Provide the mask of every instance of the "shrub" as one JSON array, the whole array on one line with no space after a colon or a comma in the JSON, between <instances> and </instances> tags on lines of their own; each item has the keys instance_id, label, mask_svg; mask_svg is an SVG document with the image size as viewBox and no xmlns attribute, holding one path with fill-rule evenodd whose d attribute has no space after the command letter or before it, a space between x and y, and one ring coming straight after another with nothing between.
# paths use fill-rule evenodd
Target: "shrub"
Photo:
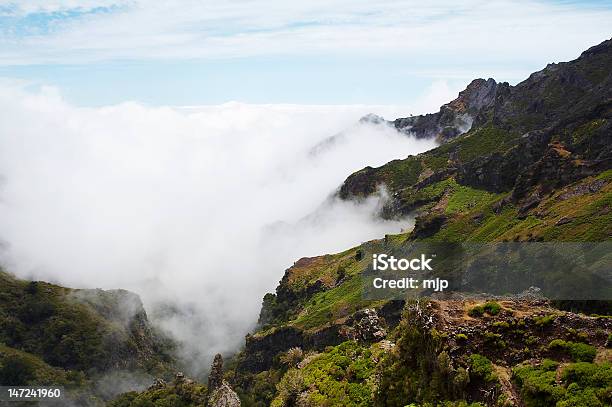
<instances>
[{"instance_id":1,"label":"shrub","mask_svg":"<svg viewBox=\"0 0 612 407\"><path fill-rule=\"evenodd\" d=\"M555 315L549 314L551 315L539 316L534 317L535 324L536 326L541 328L546 327L552 324L556 317Z\"/></svg>"},{"instance_id":2,"label":"shrub","mask_svg":"<svg viewBox=\"0 0 612 407\"><path fill-rule=\"evenodd\" d=\"M564 385L559 384L556 379L558 363L550 360L544 360L540 366L520 365L513 369L513 377L519 388L526 407L542 407L546 406L567 407L602 407L611 403L609 390L612 386L612 366L609 362L600 365L583 362L571 364L565 367L561 377Z\"/></svg>"},{"instance_id":3,"label":"shrub","mask_svg":"<svg viewBox=\"0 0 612 407\"><path fill-rule=\"evenodd\" d=\"M503 330L504 329L508 329L510 326L508 322L504 321L497 321L492 324L493 327L499 328Z\"/></svg>"},{"instance_id":4,"label":"shrub","mask_svg":"<svg viewBox=\"0 0 612 407\"><path fill-rule=\"evenodd\" d=\"M468 311L468 315L472 317L479 317L483 315L484 313L484 308L481 306L474 306Z\"/></svg>"},{"instance_id":5,"label":"shrub","mask_svg":"<svg viewBox=\"0 0 612 407\"><path fill-rule=\"evenodd\" d=\"M10 355L4 359L0 365L0 383L3 385L23 385L27 384L34 379L34 367L24 359L16 355Z\"/></svg>"},{"instance_id":6,"label":"shrub","mask_svg":"<svg viewBox=\"0 0 612 407\"><path fill-rule=\"evenodd\" d=\"M494 301L490 301L486 303L485 303L483 307L485 312L493 316L498 315L502 308L500 304Z\"/></svg>"},{"instance_id":7,"label":"shrub","mask_svg":"<svg viewBox=\"0 0 612 407\"><path fill-rule=\"evenodd\" d=\"M473 307L468 311L468 315L472 317L480 317L486 313L492 316L498 315L502 308L500 304L494 301L490 301L482 305L478 305Z\"/></svg>"},{"instance_id":8,"label":"shrub","mask_svg":"<svg viewBox=\"0 0 612 407\"><path fill-rule=\"evenodd\" d=\"M563 398L565 394L565 389L556 384L556 371L552 370L547 370L540 368L527 365L521 365L513 369L513 377L521 391L522 396L526 406L531 407L555 406L556 402Z\"/></svg>"},{"instance_id":9,"label":"shrub","mask_svg":"<svg viewBox=\"0 0 612 407\"><path fill-rule=\"evenodd\" d=\"M612 386L612 363L595 364L586 362L579 362L567 366L563 371L562 376L562 380L567 383L576 383L582 387L601 387Z\"/></svg>"},{"instance_id":10,"label":"shrub","mask_svg":"<svg viewBox=\"0 0 612 407\"><path fill-rule=\"evenodd\" d=\"M579 362L592 362L596 355L596 348L590 345L583 343L579 343L561 340L562 339L555 339L549 343L548 348L551 351L562 351L568 353L572 360Z\"/></svg>"},{"instance_id":11,"label":"shrub","mask_svg":"<svg viewBox=\"0 0 612 407\"><path fill-rule=\"evenodd\" d=\"M293 347L286 352L280 356L280 362L289 367L293 367L297 366L300 361L304 358L304 353L302 349L298 347Z\"/></svg>"},{"instance_id":12,"label":"shrub","mask_svg":"<svg viewBox=\"0 0 612 407\"><path fill-rule=\"evenodd\" d=\"M493 368L492 364L490 360L484 356L477 354L472 354L469 359L469 363L472 370L471 371L475 376L482 379L487 382L492 382L497 380L496 376L493 372Z\"/></svg>"}]
</instances>

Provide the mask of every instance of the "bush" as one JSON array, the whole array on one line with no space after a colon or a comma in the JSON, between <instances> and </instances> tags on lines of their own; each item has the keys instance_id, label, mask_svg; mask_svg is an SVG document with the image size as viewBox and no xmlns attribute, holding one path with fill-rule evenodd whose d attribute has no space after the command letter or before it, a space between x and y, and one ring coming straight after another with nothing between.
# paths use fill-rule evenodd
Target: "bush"
<instances>
[{"instance_id":1,"label":"bush","mask_svg":"<svg viewBox=\"0 0 612 407\"><path fill-rule=\"evenodd\" d=\"M555 339L549 343L548 348L551 351L562 351L568 353L572 360L578 362L591 362L595 359L596 353L596 348L590 345L583 343L579 343L561 340L562 339Z\"/></svg>"},{"instance_id":2,"label":"bush","mask_svg":"<svg viewBox=\"0 0 612 407\"><path fill-rule=\"evenodd\" d=\"M468 315L472 317L479 317L483 315L484 313L484 308L481 306L474 306L468 311Z\"/></svg>"},{"instance_id":3,"label":"bush","mask_svg":"<svg viewBox=\"0 0 612 407\"><path fill-rule=\"evenodd\" d=\"M25 385L34 379L34 367L25 360L17 355L8 355L2 362L0 366L0 385Z\"/></svg>"},{"instance_id":4,"label":"bush","mask_svg":"<svg viewBox=\"0 0 612 407\"><path fill-rule=\"evenodd\" d=\"M500 304L494 301L490 301L486 303L485 303L483 307L485 312L493 316L498 315L502 308Z\"/></svg>"},{"instance_id":5,"label":"bush","mask_svg":"<svg viewBox=\"0 0 612 407\"><path fill-rule=\"evenodd\" d=\"M556 318L556 316L551 314L550 315L540 316L534 317L535 324L536 326L541 328L546 327L552 324Z\"/></svg>"},{"instance_id":6,"label":"bush","mask_svg":"<svg viewBox=\"0 0 612 407\"><path fill-rule=\"evenodd\" d=\"M563 371L562 376L562 380L567 383L576 383L582 387L601 387L612 386L612 364L608 363L598 364L583 362L579 362L568 366Z\"/></svg>"},{"instance_id":7,"label":"bush","mask_svg":"<svg viewBox=\"0 0 612 407\"><path fill-rule=\"evenodd\" d=\"M562 399L565 394L565 389L556 384L556 370L550 370L546 369L525 365L521 365L513 369L513 377L521 391L521 394L526 406L531 407L555 406L556 402Z\"/></svg>"},{"instance_id":8,"label":"bush","mask_svg":"<svg viewBox=\"0 0 612 407\"><path fill-rule=\"evenodd\" d=\"M290 369L283 377L277 387L277 397L272 401L272 406L280 406L295 405L298 397L304 390L308 389L306 397L309 405L345 405L366 406L372 404L372 389L367 380L374 374L375 365L372 359L372 351L353 341L348 341L339 345L327 348L325 352L315 357L301 369Z\"/></svg>"},{"instance_id":9,"label":"bush","mask_svg":"<svg viewBox=\"0 0 612 407\"><path fill-rule=\"evenodd\" d=\"M472 317L480 317L486 313L492 316L498 315L502 308L500 304L494 301L490 301L482 305L478 305L473 307L468 311L468 315Z\"/></svg>"},{"instance_id":10,"label":"bush","mask_svg":"<svg viewBox=\"0 0 612 407\"><path fill-rule=\"evenodd\" d=\"M497 321L492 324L493 327L498 328L502 330L508 329L510 326L510 324L508 322L504 321Z\"/></svg>"},{"instance_id":11,"label":"bush","mask_svg":"<svg viewBox=\"0 0 612 407\"><path fill-rule=\"evenodd\" d=\"M280 362L289 367L296 367L300 361L304 358L304 353L302 349L298 347L293 347L286 352L280 356Z\"/></svg>"},{"instance_id":12,"label":"bush","mask_svg":"<svg viewBox=\"0 0 612 407\"><path fill-rule=\"evenodd\" d=\"M480 378L487 382L492 382L497 380L496 376L493 372L493 368L492 364L490 360L484 356L477 354L472 354L469 359L469 363L472 370L470 371L478 378Z\"/></svg>"},{"instance_id":13,"label":"bush","mask_svg":"<svg viewBox=\"0 0 612 407\"><path fill-rule=\"evenodd\" d=\"M612 399L609 390L612 386L612 366L609 362L600 365L583 362L571 364L565 367L561 377L564 385L558 384L556 379L558 363L550 360L544 360L540 366L520 365L513 369L513 378L519 387L526 407L542 407L546 406L567 407L602 407L606 405L611 405Z\"/></svg>"}]
</instances>

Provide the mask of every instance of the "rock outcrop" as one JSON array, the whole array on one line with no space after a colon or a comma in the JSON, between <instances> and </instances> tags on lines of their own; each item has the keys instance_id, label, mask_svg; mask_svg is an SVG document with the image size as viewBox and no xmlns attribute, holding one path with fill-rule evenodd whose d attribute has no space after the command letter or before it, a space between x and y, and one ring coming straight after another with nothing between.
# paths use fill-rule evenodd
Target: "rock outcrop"
<instances>
[{"instance_id":1,"label":"rock outcrop","mask_svg":"<svg viewBox=\"0 0 612 407\"><path fill-rule=\"evenodd\" d=\"M442 106L437 113L399 118L392 122L393 126L400 131L411 134L418 138L435 138L441 142L447 141L470 130L474 121L481 122L485 120L484 112L494 104L498 86L496 81L492 79L474 79L459 95L456 99Z\"/></svg>"},{"instance_id":2,"label":"rock outcrop","mask_svg":"<svg viewBox=\"0 0 612 407\"><path fill-rule=\"evenodd\" d=\"M223 378L223 359L220 354L216 354L213 361L208 381L207 407L239 407L241 404L237 394Z\"/></svg>"},{"instance_id":3,"label":"rock outcrop","mask_svg":"<svg viewBox=\"0 0 612 407\"><path fill-rule=\"evenodd\" d=\"M445 143L434 150L401 160L395 160L377 168L367 167L350 175L339 189L338 196L342 199L362 198L374 194L381 185L386 186L393 196L382 213L387 217L401 216L432 201L433 196L419 193L425 188L450 177L454 178L459 184L496 193L512 192L512 201L516 203L534 194L545 195L552 190L612 168L612 145L609 141L612 134L612 74L608 67L612 64L612 39L586 51L576 60L550 65L515 86L478 79L474 81L453 101L445 105L435 114L398 119L394 123L397 128L420 137L436 137ZM471 127L464 135L459 130L458 119L467 116L471 118Z\"/></svg>"}]
</instances>

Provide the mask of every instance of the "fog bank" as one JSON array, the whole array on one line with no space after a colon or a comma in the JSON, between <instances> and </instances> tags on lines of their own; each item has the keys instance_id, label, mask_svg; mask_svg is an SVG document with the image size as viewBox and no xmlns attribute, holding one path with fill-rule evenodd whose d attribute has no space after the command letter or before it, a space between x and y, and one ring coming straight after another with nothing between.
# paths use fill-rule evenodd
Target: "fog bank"
<instances>
[{"instance_id":1,"label":"fog bank","mask_svg":"<svg viewBox=\"0 0 612 407\"><path fill-rule=\"evenodd\" d=\"M372 112L391 118L407 114L401 107L361 106L250 105L237 103L187 108L147 107L133 102L101 108L83 108L70 105L52 88L29 92L18 86L0 84L0 108L4 114L0 126L0 229L2 265L23 277L53 281L70 286L88 288L124 288L140 294L153 317L185 344L184 352L193 362L193 372L208 369L207 360L214 353L235 349L257 318L263 294L274 289L284 270L300 257L334 252L412 225L410 220L384 222L374 216L385 194L357 203L339 201L331 196L347 175L367 165L375 166L435 147L433 141L415 140L386 126L358 122L359 117ZM344 135L324 149L312 149L322 141L342 130Z\"/></svg>"}]
</instances>

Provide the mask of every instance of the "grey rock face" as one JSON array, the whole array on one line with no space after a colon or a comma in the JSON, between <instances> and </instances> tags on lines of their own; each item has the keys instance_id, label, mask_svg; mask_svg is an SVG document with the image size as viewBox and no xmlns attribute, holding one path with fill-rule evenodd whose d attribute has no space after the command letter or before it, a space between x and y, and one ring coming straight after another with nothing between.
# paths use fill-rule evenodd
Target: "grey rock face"
<instances>
[{"instance_id":1,"label":"grey rock face","mask_svg":"<svg viewBox=\"0 0 612 407\"><path fill-rule=\"evenodd\" d=\"M437 113L409 117L396 119L392 124L399 130L406 133L412 134L418 138L435 138L442 142L447 141L470 130L475 121L480 122L485 121L484 112L494 104L497 95L498 83L492 79L475 79L460 93L456 99L442 106Z\"/></svg>"},{"instance_id":2,"label":"grey rock face","mask_svg":"<svg viewBox=\"0 0 612 407\"><path fill-rule=\"evenodd\" d=\"M387 335L386 324L383 318L379 316L376 310L372 309L365 309L358 311L352 316L350 318L348 322L349 327L345 331L345 336L351 339L368 342L377 342L384 339Z\"/></svg>"},{"instance_id":3,"label":"grey rock face","mask_svg":"<svg viewBox=\"0 0 612 407\"><path fill-rule=\"evenodd\" d=\"M223 378L223 359L220 354L216 354L213 361L208 381L208 396L207 407L239 407L241 404L237 395L230 386Z\"/></svg>"},{"instance_id":4,"label":"grey rock face","mask_svg":"<svg viewBox=\"0 0 612 407\"><path fill-rule=\"evenodd\" d=\"M237 394L234 392L227 382L223 381L220 386L215 389L211 394L208 401L207 406L210 407L239 407L241 404Z\"/></svg>"}]
</instances>

